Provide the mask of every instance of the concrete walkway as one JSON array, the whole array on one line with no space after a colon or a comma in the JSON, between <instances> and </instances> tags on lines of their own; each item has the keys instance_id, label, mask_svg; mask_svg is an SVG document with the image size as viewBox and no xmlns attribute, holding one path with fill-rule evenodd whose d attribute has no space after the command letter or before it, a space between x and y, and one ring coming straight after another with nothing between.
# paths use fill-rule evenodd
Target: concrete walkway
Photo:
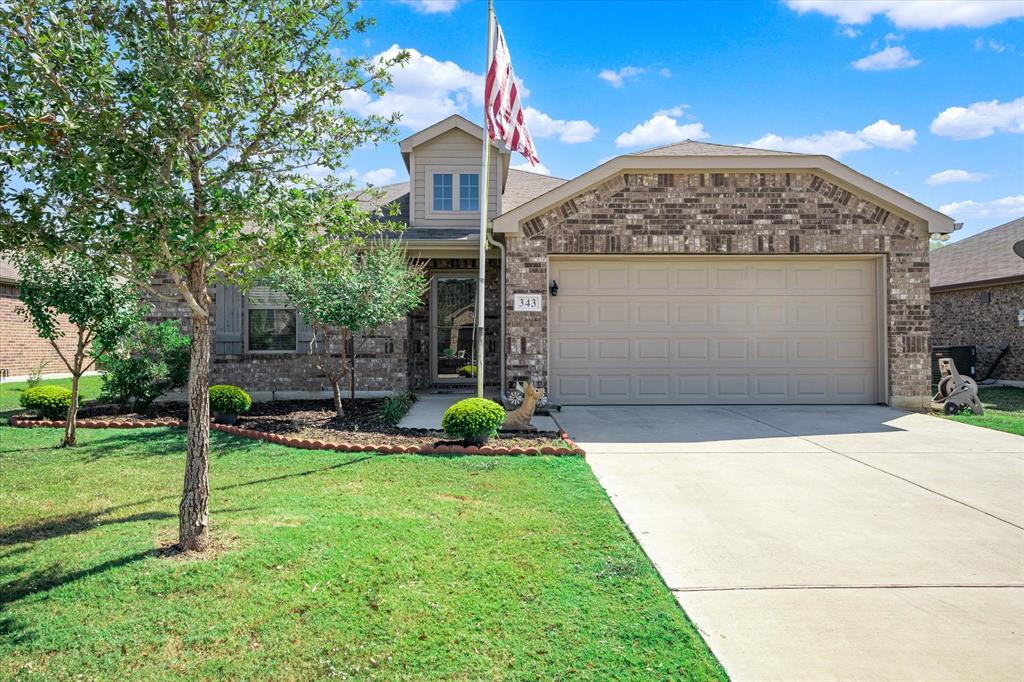
<instances>
[{"instance_id":1,"label":"concrete walkway","mask_svg":"<svg viewBox=\"0 0 1024 682\"><path fill-rule=\"evenodd\" d=\"M428 429L440 430L443 413L457 401L475 396L471 393L451 393L441 394L419 393L416 401L403 419L397 424L401 428ZM550 416L535 415L531 423L541 431L559 431L555 422Z\"/></svg>"},{"instance_id":2,"label":"concrete walkway","mask_svg":"<svg viewBox=\"0 0 1024 682\"><path fill-rule=\"evenodd\" d=\"M733 680L1024 680L1024 438L923 415L878 407L727 407L564 408L558 420L589 454L587 458L611 499Z\"/></svg>"}]
</instances>

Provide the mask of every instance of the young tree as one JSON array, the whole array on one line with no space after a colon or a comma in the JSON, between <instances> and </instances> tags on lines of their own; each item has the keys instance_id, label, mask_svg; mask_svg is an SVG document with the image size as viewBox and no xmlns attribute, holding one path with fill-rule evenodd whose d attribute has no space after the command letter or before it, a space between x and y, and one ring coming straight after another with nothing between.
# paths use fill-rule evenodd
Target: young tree
<instances>
[{"instance_id":1,"label":"young tree","mask_svg":"<svg viewBox=\"0 0 1024 682\"><path fill-rule=\"evenodd\" d=\"M243 285L264 266L302 258L325 235L344 244L382 227L368 219L339 172L352 149L391 138L397 115L359 117L344 111L348 103L365 103L390 83L389 70L407 59L405 52L380 62L341 54L338 44L369 29L373 21L356 15L357 3L330 0L28 0L0 5L0 152L4 195L0 209L0 247L85 252L145 287L154 273L165 273L173 284L171 292L151 288L153 295L174 297L188 307L187 331L192 339L188 392L188 450L179 519L179 549L200 550L208 543L209 369L211 350L211 283L218 279Z\"/></svg>"},{"instance_id":2,"label":"young tree","mask_svg":"<svg viewBox=\"0 0 1024 682\"><path fill-rule=\"evenodd\" d=\"M135 288L118 281L96 269L87 258L73 253L59 259L45 260L31 254L17 254L14 259L20 274L19 287L22 304L21 313L33 326L39 336L49 342L72 375L71 404L67 414L65 430L60 446L73 446L77 444L77 414L79 407L79 386L81 377L106 353L115 348L140 320L144 311ZM61 349L60 341L65 335L58 317L64 315L77 329L77 336L71 356Z\"/></svg>"},{"instance_id":3,"label":"young tree","mask_svg":"<svg viewBox=\"0 0 1024 682\"><path fill-rule=\"evenodd\" d=\"M373 240L358 250L342 246L326 247L320 258L282 269L268 278L269 285L285 294L313 331L308 350L313 363L331 383L336 412L339 417L344 415L341 393L341 383L352 368L356 352L355 335L372 333L381 327L396 322L420 305L427 282L422 264L410 262L401 243L393 240Z\"/></svg>"}]
</instances>

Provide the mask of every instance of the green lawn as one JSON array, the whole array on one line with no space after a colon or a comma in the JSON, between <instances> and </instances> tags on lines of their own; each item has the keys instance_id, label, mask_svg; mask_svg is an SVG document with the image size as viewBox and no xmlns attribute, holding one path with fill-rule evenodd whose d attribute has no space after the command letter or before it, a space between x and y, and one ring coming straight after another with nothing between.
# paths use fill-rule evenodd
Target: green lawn
<instances>
[{"instance_id":1,"label":"green lawn","mask_svg":"<svg viewBox=\"0 0 1024 682\"><path fill-rule=\"evenodd\" d=\"M584 460L572 458L378 456L295 450L214 433L211 465L213 534L223 548L209 559L166 558L153 551L174 539L183 464L183 433L177 429L82 431L78 450L55 450L56 429L0 430L0 679L311 679L724 679L725 675L618 517Z\"/></svg>"},{"instance_id":2,"label":"green lawn","mask_svg":"<svg viewBox=\"0 0 1024 682\"><path fill-rule=\"evenodd\" d=\"M1002 386L979 387L979 395L985 410L984 416L976 416L968 412L947 418L971 424L1024 436L1024 388Z\"/></svg>"},{"instance_id":3,"label":"green lawn","mask_svg":"<svg viewBox=\"0 0 1024 682\"><path fill-rule=\"evenodd\" d=\"M22 391L28 387L28 383L23 381L17 382L5 382L0 383L0 418L6 424L6 418L23 410L19 403L19 397ZM102 378L98 375L84 376L80 383L80 395L83 402L98 397L102 386ZM41 385L58 385L71 389L71 378L63 379L46 379L40 382Z\"/></svg>"}]
</instances>

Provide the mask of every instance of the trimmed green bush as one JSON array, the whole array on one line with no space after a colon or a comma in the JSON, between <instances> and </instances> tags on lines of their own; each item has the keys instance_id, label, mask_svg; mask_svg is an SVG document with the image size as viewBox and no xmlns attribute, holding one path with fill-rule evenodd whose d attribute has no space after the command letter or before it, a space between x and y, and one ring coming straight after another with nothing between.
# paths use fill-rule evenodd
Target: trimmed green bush
<instances>
[{"instance_id":1,"label":"trimmed green bush","mask_svg":"<svg viewBox=\"0 0 1024 682\"><path fill-rule=\"evenodd\" d=\"M496 435L505 417L505 411L502 406L488 399L476 398L470 398L459 401L450 407L444 414L442 420L442 428L447 435L463 439L467 441L477 440Z\"/></svg>"},{"instance_id":2,"label":"trimmed green bush","mask_svg":"<svg viewBox=\"0 0 1024 682\"><path fill-rule=\"evenodd\" d=\"M380 410L380 416L382 421L386 424L393 426L397 425L408 412L416 398L413 393L407 392L386 398Z\"/></svg>"},{"instance_id":3,"label":"trimmed green bush","mask_svg":"<svg viewBox=\"0 0 1024 682\"><path fill-rule=\"evenodd\" d=\"M28 388L21 393L19 400L20 404L23 408L34 410L44 418L54 420L65 418L70 408L73 393L68 389L60 386L50 385L42 385Z\"/></svg>"},{"instance_id":4,"label":"trimmed green bush","mask_svg":"<svg viewBox=\"0 0 1024 682\"><path fill-rule=\"evenodd\" d=\"M228 415L235 415L251 410L252 400L249 394L241 388L231 385L214 385L209 388L210 405L211 409L215 414Z\"/></svg>"},{"instance_id":5,"label":"trimmed green bush","mask_svg":"<svg viewBox=\"0 0 1024 682\"><path fill-rule=\"evenodd\" d=\"M115 402L124 408L131 402L135 411L146 412L156 398L187 383L190 357L190 338L182 334L177 321L168 320L158 324L142 323L126 338L122 340L119 348L103 356L100 363L104 371L101 399Z\"/></svg>"}]
</instances>

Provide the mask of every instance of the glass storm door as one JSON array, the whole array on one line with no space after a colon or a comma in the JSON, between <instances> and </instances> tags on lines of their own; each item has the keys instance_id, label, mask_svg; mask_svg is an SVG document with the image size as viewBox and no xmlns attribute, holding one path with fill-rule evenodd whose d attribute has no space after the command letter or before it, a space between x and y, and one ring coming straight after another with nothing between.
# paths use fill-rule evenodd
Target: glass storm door
<instances>
[{"instance_id":1,"label":"glass storm door","mask_svg":"<svg viewBox=\"0 0 1024 682\"><path fill-rule=\"evenodd\" d=\"M433 332L434 360L434 379L441 382L450 381L471 380L475 378L475 367L474 356L476 277L463 275L441 275L434 278Z\"/></svg>"}]
</instances>

